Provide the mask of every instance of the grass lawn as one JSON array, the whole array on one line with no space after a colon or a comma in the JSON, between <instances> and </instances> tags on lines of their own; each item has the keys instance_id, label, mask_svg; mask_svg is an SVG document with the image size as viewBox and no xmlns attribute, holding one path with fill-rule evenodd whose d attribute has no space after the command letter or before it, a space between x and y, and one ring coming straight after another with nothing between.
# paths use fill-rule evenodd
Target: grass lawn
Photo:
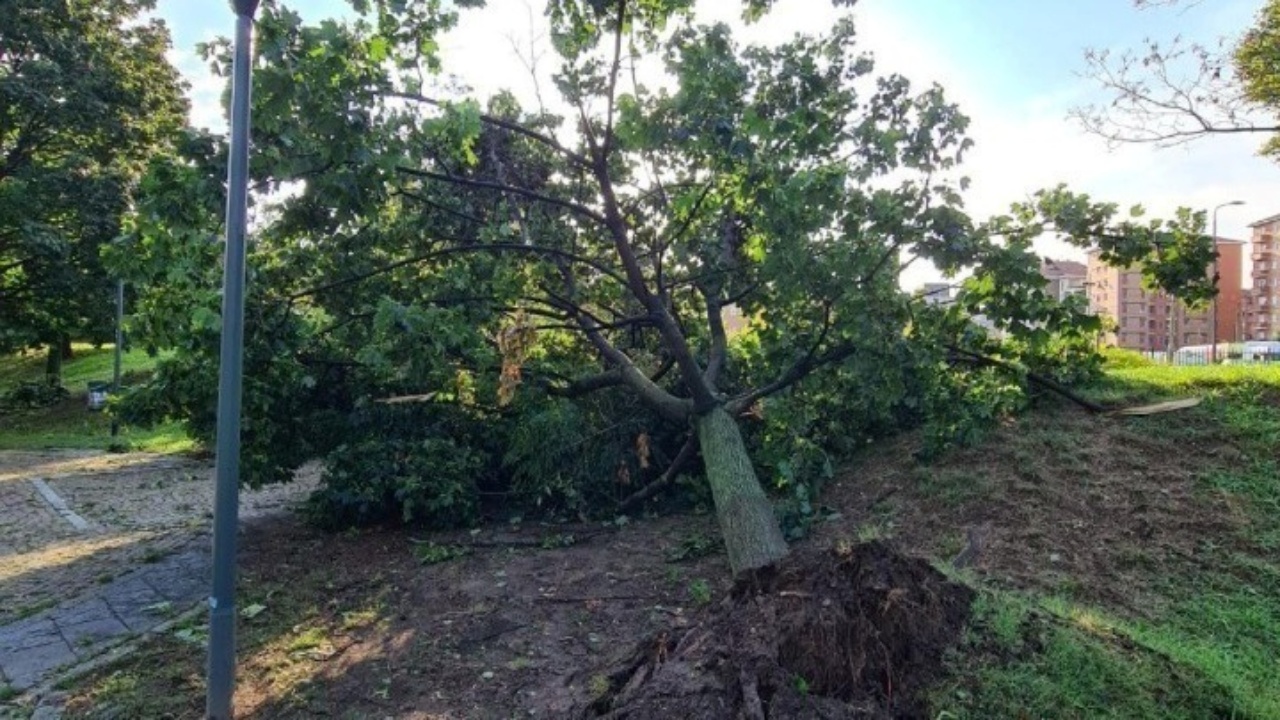
<instances>
[{"instance_id":1,"label":"grass lawn","mask_svg":"<svg viewBox=\"0 0 1280 720\"><path fill-rule=\"evenodd\" d=\"M1159 482L1189 472L1191 493L1156 528L1141 525L1129 541L1097 536L1094 553L1123 560L1125 577L1095 578L1118 585L1099 598L1078 576L1044 588L986 585L952 681L937 693L938 707L949 717L1185 718L1220 717L1271 719L1280 717L1280 366L1154 367L1113 370L1089 393L1094 399L1121 406L1189 396L1203 397L1203 404L1190 410L1122 421L1131 444L1101 448L1106 453L1119 453L1132 474L1116 489L1145 495L1133 508L1145 513L1152 494L1178 494L1178 486ZM1077 493L1085 493L1096 469L1087 466L1099 453L1099 443L1076 427L1039 426L1014 441L1013 453L1028 451L1018 442L1049 442L1077 465Z\"/></svg>"},{"instance_id":2,"label":"grass lawn","mask_svg":"<svg viewBox=\"0 0 1280 720\"><path fill-rule=\"evenodd\" d=\"M87 383L91 381L111 382L113 372L113 346L95 347L77 343L73 348L75 357L63 363L63 384L71 393L70 397L45 408L0 410L0 450L26 450L55 448L78 449L104 449L114 444L110 434L111 419L108 413L88 411L86 405ZM149 429L122 427L119 440L132 450L159 452L178 452L193 449L194 445L177 423L168 423ZM44 351L33 351L28 353L0 357L0 396L24 382L44 382ZM152 371L159 359L135 350L122 356L122 372L126 383Z\"/></svg>"}]
</instances>

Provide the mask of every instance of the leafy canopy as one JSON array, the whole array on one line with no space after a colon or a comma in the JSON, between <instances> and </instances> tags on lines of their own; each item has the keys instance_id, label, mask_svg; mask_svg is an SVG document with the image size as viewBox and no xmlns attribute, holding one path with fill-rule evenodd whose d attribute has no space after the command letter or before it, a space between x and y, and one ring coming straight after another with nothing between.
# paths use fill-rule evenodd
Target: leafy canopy
<instances>
[{"instance_id":1,"label":"leafy canopy","mask_svg":"<svg viewBox=\"0 0 1280 720\"><path fill-rule=\"evenodd\" d=\"M0 24L0 353L35 344L62 344L69 336L103 339L112 331L113 286L99 258L100 249L120 233L120 217L128 210L135 182L152 155L164 147L183 122L186 108L178 75L166 58L170 36L161 22L144 18L154 7L153 0L121 0L105 3L83 0L11 0L5 3Z\"/></svg>"}]
</instances>

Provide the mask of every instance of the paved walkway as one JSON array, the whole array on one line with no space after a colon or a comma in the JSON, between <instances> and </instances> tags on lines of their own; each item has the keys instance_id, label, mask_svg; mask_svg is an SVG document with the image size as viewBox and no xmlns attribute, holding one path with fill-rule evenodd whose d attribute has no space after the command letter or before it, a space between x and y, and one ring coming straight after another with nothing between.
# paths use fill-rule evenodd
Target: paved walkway
<instances>
[{"instance_id":1,"label":"paved walkway","mask_svg":"<svg viewBox=\"0 0 1280 720\"><path fill-rule=\"evenodd\" d=\"M210 568L209 536L213 490L211 462L173 456L63 452L0 452L0 687L23 692L52 681L62 671L92 659L198 605L208 596ZM298 503L315 485L317 472L310 467L292 484L241 494L241 516L248 522L264 520Z\"/></svg>"},{"instance_id":2,"label":"paved walkway","mask_svg":"<svg viewBox=\"0 0 1280 720\"><path fill-rule=\"evenodd\" d=\"M14 690L25 691L52 677L58 671L94 657L125 640L154 628L180 611L189 609L206 597L208 592L209 555L206 548L194 547L156 563L129 572L96 590L30 617L0 627L0 679Z\"/></svg>"}]
</instances>

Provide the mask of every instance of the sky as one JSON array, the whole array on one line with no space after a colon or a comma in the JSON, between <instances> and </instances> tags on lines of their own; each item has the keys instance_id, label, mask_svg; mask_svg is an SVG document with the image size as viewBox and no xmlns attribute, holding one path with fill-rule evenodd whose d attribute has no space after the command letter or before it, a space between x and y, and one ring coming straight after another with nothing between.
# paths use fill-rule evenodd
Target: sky
<instances>
[{"instance_id":1,"label":"sky","mask_svg":"<svg viewBox=\"0 0 1280 720\"><path fill-rule=\"evenodd\" d=\"M1039 189L1065 183L1072 189L1125 207L1141 203L1152 215L1167 216L1180 205L1205 210L1226 201L1243 200L1246 206L1224 208L1219 214L1219 235L1247 240L1249 223L1280 212L1280 166L1255 154L1263 138L1247 135L1219 136L1174 149L1132 145L1110 150L1102 139L1085 133L1067 114L1074 106L1105 99L1090 79L1083 77L1085 48L1121 50L1138 46L1144 38L1169 39L1176 35L1207 43L1234 37L1249 25L1264 0L1190 0L1177 6L1136 9L1131 0L860 0L852 11L833 8L827 0L780 0L766 21L742 30L744 39L768 43L787 39L797 32L821 32L840 14L852 12L857 21L862 48L874 53L879 71L905 74L918 88L937 81L971 119L970 135L976 143L961 171L973 181L965 199L970 213L979 218L1000 212ZM513 43L527 50L531 40L547 54L542 64L548 72L553 59L543 38L542 0L490 0L484 10L463 12L459 28L441 42L444 70L462 78L482 96L507 87L523 99L532 97L533 81L519 66ZM227 2L196 0L159 0L158 13L168 23L175 42L170 58L191 83L192 121L199 126L225 127L220 101L224 81L211 75L195 53L196 43L231 33L234 20ZM350 15L344 0L295 0L289 4L309 20ZM699 19L734 21L742 4L736 0L699 0ZM1042 253L1062 258L1081 258L1081 251L1047 239L1037 246ZM925 267L903 281L908 287L933 278Z\"/></svg>"}]
</instances>

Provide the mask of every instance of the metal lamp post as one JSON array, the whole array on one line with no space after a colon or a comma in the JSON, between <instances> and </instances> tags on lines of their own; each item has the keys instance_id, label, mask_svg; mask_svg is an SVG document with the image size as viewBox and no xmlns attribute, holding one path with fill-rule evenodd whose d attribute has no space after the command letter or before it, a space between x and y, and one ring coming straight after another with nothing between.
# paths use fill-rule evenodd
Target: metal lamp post
<instances>
[{"instance_id":1,"label":"metal lamp post","mask_svg":"<svg viewBox=\"0 0 1280 720\"><path fill-rule=\"evenodd\" d=\"M1220 204L1213 208L1212 215L1212 239L1214 247L1213 278L1215 292L1212 303L1211 328L1211 363L1216 365L1217 359L1218 329L1218 305L1219 261L1217 245L1218 241L1218 231L1217 218L1218 212L1222 207L1245 205L1244 201L1234 200Z\"/></svg>"},{"instance_id":2,"label":"metal lamp post","mask_svg":"<svg viewBox=\"0 0 1280 720\"><path fill-rule=\"evenodd\" d=\"M240 422L243 376L244 300L245 287L247 190L249 143L253 23L259 0L230 0L236 17L230 117L230 137L219 386L217 409L216 476L213 543L213 579L210 606L210 625L206 709L206 716L213 720L231 719L235 663L235 565L240 463Z\"/></svg>"},{"instance_id":3,"label":"metal lamp post","mask_svg":"<svg viewBox=\"0 0 1280 720\"><path fill-rule=\"evenodd\" d=\"M113 382L111 392L119 396L121 389L123 338L123 324L125 289L123 279L118 279L115 291L116 312L115 325L115 343L113 361ZM112 412L110 434L113 439L119 436L119 417Z\"/></svg>"}]
</instances>

